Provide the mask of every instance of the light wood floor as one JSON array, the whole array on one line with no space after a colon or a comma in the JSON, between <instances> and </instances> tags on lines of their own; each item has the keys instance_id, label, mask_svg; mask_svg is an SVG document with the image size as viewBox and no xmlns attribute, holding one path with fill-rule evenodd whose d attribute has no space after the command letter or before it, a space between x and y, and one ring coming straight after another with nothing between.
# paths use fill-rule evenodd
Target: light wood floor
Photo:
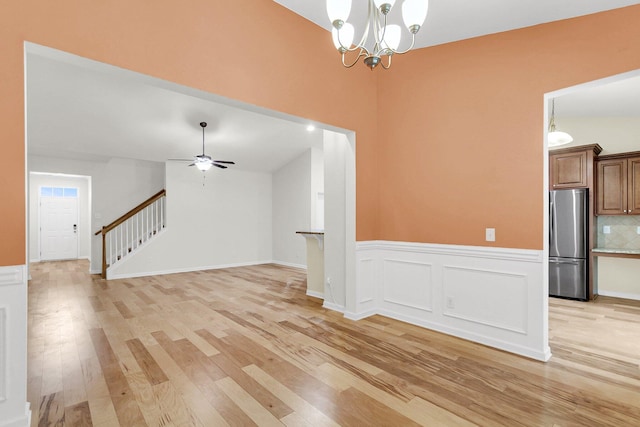
<instances>
[{"instance_id":1,"label":"light wood floor","mask_svg":"<svg viewBox=\"0 0 640 427\"><path fill-rule=\"evenodd\" d=\"M85 261L33 263L29 285L29 330L28 397L33 409L33 426L282 426L473 426L640 426L640 302L600 298L595 304L552 299L550 310L552 360L544 364L378 316L355 322L344 319L341 314L323 309L320 301L306 296L303 271L270 265L105 282L86 273L89 265Z\"/></svg>"}]
</instances>

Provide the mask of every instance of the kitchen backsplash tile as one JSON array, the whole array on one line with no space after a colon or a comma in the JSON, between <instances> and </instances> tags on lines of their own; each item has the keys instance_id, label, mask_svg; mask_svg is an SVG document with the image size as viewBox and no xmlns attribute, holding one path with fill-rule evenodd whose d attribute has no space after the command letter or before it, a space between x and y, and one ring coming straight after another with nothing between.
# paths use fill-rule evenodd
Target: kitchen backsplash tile
<instances>
[{"instance_id":1,"label":"kitchen backsplash tile","mask_svg":"<svg viewBox=\"0 0 640 427\"><path fill-rule=\"evenodd\" d=\"M619 249L640 249L640 236L637 232L637 228L640 227L640 215L621 215L617 216L597 216L597 242L596 246L600 248ZM604 234L604 226L610 226L610 234Z\"/></svg>"}]
</instances>

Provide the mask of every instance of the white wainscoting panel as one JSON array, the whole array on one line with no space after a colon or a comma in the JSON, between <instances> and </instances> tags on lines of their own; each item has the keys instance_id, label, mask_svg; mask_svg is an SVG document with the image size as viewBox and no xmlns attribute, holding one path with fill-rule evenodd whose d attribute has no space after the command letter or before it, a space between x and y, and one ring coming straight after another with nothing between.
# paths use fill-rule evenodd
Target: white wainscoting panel
<instances>
[{"instance_id":1,"label":"white wainscoting panel","mask_svg":"<svg viewBox=\"0 0 640 427\"><path fill-rule=\"evenodd\" d=\"M369 241L356 244L356 293L358 297L355 312L347 314L350 319L359 319L375 314L380 314L539 360L548 360L551 355L548 343L548 283L544 272L543 251L502 248L428 244L384 241Z\"/></svg>"},{"instance_id":2,"label":"white wainscoting panel","mask_svg":"<svg viewBox=\"0 0 640 427\"><path fill-rule=\"evenodd\" d=\"M391 259L385 259L383 262L383 299L385 306L390 304L403 306L429 312L432 311L433 290L432 281L432 265L425 263Z\"/></svg>"},{"instance_id":3,"label":"white wainscoting panel","mask_svg":"<svg viewBox=\"0 0 640 427\"><path fill-rule=\"evenodd\" d=\"M6 310L4 307L0 307L0 402L6 401L6 380L7 376L6 353Z\"/></svg>"},{"instance_id":4,"label":"white wainscoting panel","mask_svg":"<svg viewBox=\"0 0 640 427\"><path fill-rule=\"evenodd\" d=\"M30 423L30 414L29 405L26 401L26 394L27 372L26 366L27 356L26 352L27 342L27 273L26 265L0 267L0 427L27 427Z\"/></svg>"},{"instance_id":5,"label":"white wainscoting panel","mask_svg":"<svg viewBox=\"0 0 640 427\"><path fill-rule=\"evenodd\" d=\"M444 265L443 286L445 302L444 315L503 329L526 335L527 327L528 296L526 275L522 274ZM496 309L494 299L487 296L500 295L502 300L509 303Z\"/></svg>"}]
</instances>

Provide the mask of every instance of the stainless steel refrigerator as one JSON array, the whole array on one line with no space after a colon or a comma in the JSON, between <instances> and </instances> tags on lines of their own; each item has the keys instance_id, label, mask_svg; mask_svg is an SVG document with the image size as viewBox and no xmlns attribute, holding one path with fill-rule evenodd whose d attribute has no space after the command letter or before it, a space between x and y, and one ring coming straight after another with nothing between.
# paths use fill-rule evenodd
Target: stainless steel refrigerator
<instances>
[{"instance_id":1,"label":"stainless steel refrigerator","mask_svg":"<svg viewBox=\"0 0 640 427\"><path fill-rule=\"evenodd\" d=\"M550 211L549 218L550 239L549 252L549 295L553 296L584 300L588 298L587 294L588 278L588 189L576 189L574 190L560 190L550 191L549 206Z\"/></svg>"}]
</instances>

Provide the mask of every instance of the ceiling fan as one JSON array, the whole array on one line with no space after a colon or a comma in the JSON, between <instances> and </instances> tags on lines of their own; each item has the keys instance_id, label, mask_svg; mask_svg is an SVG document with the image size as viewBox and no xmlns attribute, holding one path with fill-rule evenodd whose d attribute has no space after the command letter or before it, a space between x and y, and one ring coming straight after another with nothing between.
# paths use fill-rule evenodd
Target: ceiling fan
<instances>
[{"instance_id":1,"label":"ceiling fan","mask_svg":"<svg viewBox=\"0 0 640 427\"><path fill-rule=\"evenodd\" d=\"M235 162L231 161L217 160L212 160L211 156L205 155L204 144L204 131L207 124L206 122L200 122L200 126L202 127L202 135L203 133L202 142L202 154L196 155L193 160L189 159L173 159L171 160L189 161L193 162L187 166L196 166L200 170L204 172L208 170L213 166L223 169L228 168L224 164L235 165Z\"/></svg>"}]
</instances>

